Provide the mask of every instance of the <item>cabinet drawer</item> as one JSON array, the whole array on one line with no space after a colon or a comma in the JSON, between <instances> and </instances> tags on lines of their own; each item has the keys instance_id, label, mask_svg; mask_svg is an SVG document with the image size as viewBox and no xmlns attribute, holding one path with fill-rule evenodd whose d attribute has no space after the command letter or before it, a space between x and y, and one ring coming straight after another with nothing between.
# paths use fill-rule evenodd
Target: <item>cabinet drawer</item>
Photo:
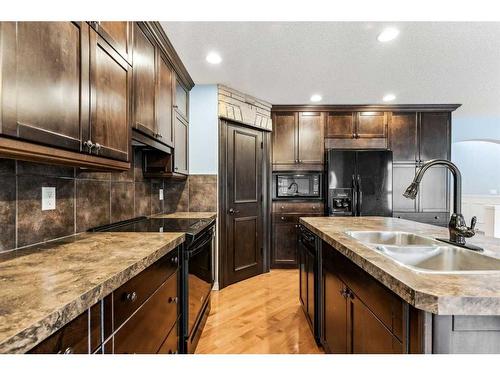
<instances>
[{"instance_id":1,"label":"cabinet drawer","mask_svg":"<svg viewBox=\"0 0 500 375\"><path fill-rule=\"evenodd\" d=\"M394 217L413 221L435 225L440 226L447 226L449 221L450 215L448 212L419 213L398 212L394 212L393 215Z\"/></svg>"},{"instance_id":2,"label":"cabinet drawer","mask_svg":"<svg viewBox=\"0 0 500 375\"><path fill-rule=\"evenodd\" d=\"M142 272L137 275L119 288L113 293L114 329L118 328L138 307L152 295L165 280L176 271L178 267L179 252L177 248L175 250L166 255Z\"/></svg>"},{"instance_id":3,"label":"cabinet drawer","mask_svg":"<svg viewBox=\"0 0 500 375\"><path fill-rule=\"evenodd\" d=\"M273 202L273 213L314 213L323 214L324 210L324 206L323 202Z\"/></svg>"},{"instance_id":4,"label":"cabinet drawer","mask_svg":"<svg viewBox=\"0 0 500 375\"><path fill-rule=\"evenodd\" d=\"M329 258L331 263L335 265L335 270L347 286L371 311L398 339L402 340L403 330L403 302L400 298L345 257L334 249L329 245L323 243L323 256Z\"/></svg>"},{"instance_id":5,"label":"cabinet drawer","mask_svg":"<svg viewBox=\"0 0 500 375\"><path fill-rule=\"evenodd\" d=\"M87 310L48 338L28 352L32 354L87 354L89 347L89 312Z\"/></svg>"},{"instance_id":6,"label":"cabinet drawer","mask_svg":"<svg viewBox=\"0 0 500 375\"><path fill-rule=\"evenodd\" d=\"M177 322L172 328L170 332L158 351L158 354L178 354L179 352L179 322Z\"/></svg>"},{"instance_id":7,"label":"cabinet drawer","mask_svg":"<svg viewBox=\"0 0 500 375\"><path fill-rule=\"evenodd\" d=\"M298 224L299 222L300 215L286 214L273 214L273 223L276 224L284 224L289 223L289 224L293 223Z\"/></svg>"},{"instance_id":8,"label":"cabinet drawer","mask_svg":"<svg viewBox=\"0 0 500 375\"><path fill-rule=\"evenodd\" d=\"M122 354L131 353L153 354L157 353L169 332L177 320L178 314L178 273L176 272L150 297L114 335L114 353Z\"/></svg>"}]
</instances>

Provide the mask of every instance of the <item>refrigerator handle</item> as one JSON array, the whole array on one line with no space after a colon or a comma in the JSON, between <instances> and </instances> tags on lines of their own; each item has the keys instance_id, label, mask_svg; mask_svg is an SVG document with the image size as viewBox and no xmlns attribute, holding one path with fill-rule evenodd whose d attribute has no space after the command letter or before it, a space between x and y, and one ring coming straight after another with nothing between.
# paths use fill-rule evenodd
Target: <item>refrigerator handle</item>
<instances>
[{"instance_id":1,"label":"refrigerator handle","mask_svg":"<svg viewBox=\"0 0 500 375\"><path fill-rule=\"evenodd\" d=\"M357 176L357 187L358 203L358 207L357 212L358 210L358 215L361 215L362 209L362 191L361 178L359 174Z\"/></svg>"},{"instance_id":2,"label":"refrigerator handle","mask_svg":"<svg viewBox=\"0 0 500 375\"><path fill-rule=\"evenodd\" d=\"M356 177L353 173L352 178L352 216L358 216L357 189Z\"/></svg>"}]
</instances>

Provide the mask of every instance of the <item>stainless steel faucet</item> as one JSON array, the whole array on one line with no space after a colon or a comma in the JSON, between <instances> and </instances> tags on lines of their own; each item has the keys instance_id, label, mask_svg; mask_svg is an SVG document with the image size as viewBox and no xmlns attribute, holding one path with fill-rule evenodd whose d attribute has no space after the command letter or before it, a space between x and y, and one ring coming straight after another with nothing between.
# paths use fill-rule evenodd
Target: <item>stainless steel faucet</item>
<instances>
[{"instance_id":1,"label":"stainless steel faucet","mask_svg":"<svg viewBox=\"0 0 500 375\"><path fill-rule=\"evenodd\" d=\"M465 238L469 238L475 235L475 226L478 219L474 216L471 221L471 226L467 227L465 220L461 212L461 174L457 166L453 163L447 160L441 159L436 159L425 162L417 171L414 180L408 187L403 195L405 197L411 199L415 199L417 195L421 181L426 171L432 166L441 165L446 167L450 170L454 177L453 192L453 213L448 224L449 234L449 240L443 239L438 239L438 240L462 247L477 251L481 251L482 249L474 245L466 244Z\"/></svg>"}]
</instances>

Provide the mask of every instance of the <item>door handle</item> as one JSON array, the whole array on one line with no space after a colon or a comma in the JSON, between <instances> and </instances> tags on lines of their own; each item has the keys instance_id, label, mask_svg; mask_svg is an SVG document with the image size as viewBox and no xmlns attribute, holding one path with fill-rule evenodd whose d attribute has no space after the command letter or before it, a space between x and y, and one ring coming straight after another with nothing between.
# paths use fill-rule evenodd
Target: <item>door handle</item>
<instances>
[{"instance_id":1,"label":"door handle","mask_svg":"<svg viewBox=\"0 0 500 375\"><path fill-rule=\"evenodd\" d=\"M229 214L232 215L239 213L240 211L233 208L230 208L228 211Z\"/></svg>"}]
</instances>

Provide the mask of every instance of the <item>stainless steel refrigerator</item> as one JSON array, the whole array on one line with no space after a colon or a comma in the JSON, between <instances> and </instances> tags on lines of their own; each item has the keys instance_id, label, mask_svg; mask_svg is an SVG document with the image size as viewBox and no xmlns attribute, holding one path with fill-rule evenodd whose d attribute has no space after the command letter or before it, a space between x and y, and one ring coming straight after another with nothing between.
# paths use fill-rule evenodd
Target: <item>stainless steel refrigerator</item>
<instances>
[{"instance_id":1,"label":"stainless steel refrigerator","mask_svg":"<svg viewBox=\"0 0 500 375\"><path fill-rule=\"evenodd\" d=\"M392 151L382 150L368 150L364 151L350 150L327 150L327 199L328 215L333 216L392 216Z\"/></svg>"}]
</instances>

